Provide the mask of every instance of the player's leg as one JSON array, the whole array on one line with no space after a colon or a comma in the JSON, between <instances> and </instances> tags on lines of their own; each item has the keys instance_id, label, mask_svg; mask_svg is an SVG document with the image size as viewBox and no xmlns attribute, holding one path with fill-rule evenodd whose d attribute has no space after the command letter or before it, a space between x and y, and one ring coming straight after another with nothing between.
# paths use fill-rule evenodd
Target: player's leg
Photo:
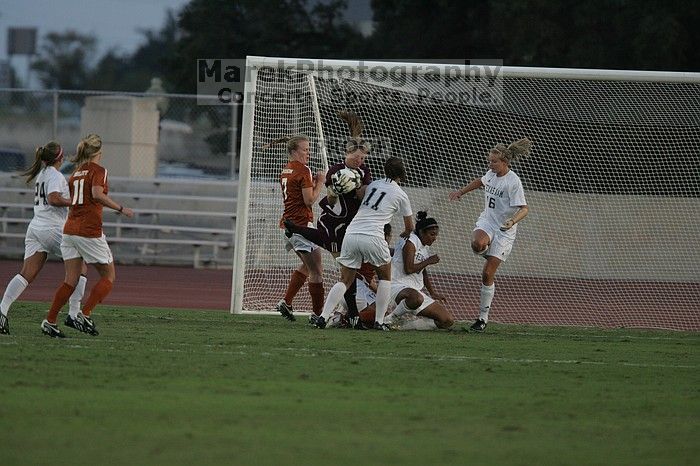
<instances>
[{"instance_id":1,"label":"player's leg","mask_svg":"<svg viewBox=\"0 0 700 466\"><path fill-rule=\"evenodd\" d=\"M326 230L322 228L315 228L298 225L288 220L284 220L284 224L287 235L290 238L292 234L296 234L300 235L319 246L325 247L329 240Z\"/></svg>"},{"instance_id":2,"label":"player's leg","mask_svg":"<svg viewBox=\"0 0 700 466\"><path fill-rule=\"evenodd\" d=\"M87 282L87 265L83 262L79 278L75 288L69 299L69 314L66 320L66 325L70 325L70 320L74 320L81 309L80 308L81 301L84 295Z\"/></svg>"},{"instance_id":3,"label":"player's leg","mask_svg":"<svg viewBox=\"0 0 700 466\"><path fill-rule=\"evenodd\" d=\"M488 256L482 270L482 283L480 291L480 298L479 317L470 328L475 331L479 332L484 331L488 322L491 304L495 294L495 277L496 271L502 262L498 257L492 256Z\"/></svg>"},{"instance_id":4,"label":"player's leg","mask_svg":"<svg viewBox=\"0 0 700 466\"><path fill-rule=\"evenodd\" d=\"M380 266L375 266L375 270L377 277L376 307L375 328L381 330L387 330L388 328L384 322L384 318L387 312L391 293L391 260ZM386 253L388 257L388 251Z\"/></svg>"},{"instance_id":5,"label":"player's leg","mask_svg":"<svg viewBox=\"0 0 700 466\"><path fill-rule=\"evenodd\" d=\"M312 310L315 315L320 315L323 309L324 300L323 273L321 250L320 248L316 248L310 251L296 251L309 273L308 278L309 282L308 286L312 304Z\"/></svg>"},{"instance_id":6,"label":"player's leg","mask_svg":"<svg viewBox=\"0 0 700 466\"><path fill-rule=\"evenodd\" d=\"M471 248L474 253L480 255L484 254L488 249L491 242L491 238L489 236L486 231L480 228L475 228L472 233Z\"/></svg>"},{"instance_id":7,"label":"player's leg","mask_svg":"<svg viewBox=\"0 0 700 466\"><path fill-rule=\"evenodd\" d=\"M340 280L331 289L328 294L324 304L322 313L316 321L315 325L319 328L325 328L326 321L328 320L333 311L341 301L348 288L355 279L356 275L356 269L348 267L339 262L340 270Z\"/></svg>"},{"instance_id":8,"label":"player's leg","mask_svg":"<svg viewBox=\"0 0 700 466\"><path fill-rule=\"evenodd\" d=\"M441 329L446 329L451 327L454 323L454 319L450 312L445 307L440 301L435 301L416 314L420 317L428 318L434 321L434 325Z\"/></svg>"},{"instance_id":9,"label":"player's leg","mask_svg":"<svg viewBox=\"0 0 700 466\"><path fill-rule=\"evenodd\" d=\"M82 258L78 257L64 260L65 274L64 281L56 291L49 311L46 318L41 325L41 329L43 333L51 337L55 337L64 338L63 334L58 328L56 321L59 312L69 299L74 290L79 278L82 267ZM67 257L65 253L63 257Z\"/></svg>"},{"instance_id":10,"label":"player's leg","mask_svg":"<svg viewBox=\"0 0 700 466\"><path fill-rule=\"evenodd\" d=\"M284 297L277 304L276 309L282 316L291 321L296 320L293 314L292 302L308 278L309 272L306 266L302 263L297 269L293 271L288 282Z\"/></svg>"},{"instance_id":11,"label":"player's leg","mask_svg":"<svg viewBox=\"0 0 700 466\"><path fill-rule=\"evenodd\" d=\"M8 331L4 331L2 325L0 325L0 333L9 333L7 322L7 318L10 306L16 301L26 288L36 277L42 268L47 258L47 253L44 251L37 251L30 256L25 258L20 273L16 275L11 279L6 288L0 306L0 312L4 317L4 328Z\"/></svg>"}]
</instances>

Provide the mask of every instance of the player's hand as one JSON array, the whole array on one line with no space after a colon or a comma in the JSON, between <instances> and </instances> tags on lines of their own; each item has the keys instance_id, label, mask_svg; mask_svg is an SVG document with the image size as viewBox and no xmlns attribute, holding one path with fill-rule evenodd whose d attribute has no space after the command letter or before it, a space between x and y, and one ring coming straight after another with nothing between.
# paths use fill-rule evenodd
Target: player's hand
<instances>
[{"instance_id":1,"label":"player's hand","mask_svg":"<svg viewBox=\"0 0 700 466\"><path fill-rule=\"evenodd\" d=\"M513 227L514 223L515 224L512 218L508 218L500 227L501 232L502 231L506 231Z\"/></svg>"},{"instance_id":2,"label":"player's hand","mask_svg":"<svg viewBox=\"0 0 700 466\"><path fill-rule=\"evenodd\" d=\"M132 218L134 216L134 212L131 208L125 207L124 206L122 210L120 213L128 217L128 218Z\"/></svg>"},{"instance_id":3,"label":"player's hand","mask_svg":"<svg viewBox=\"0 0 700 466\"><path fill-rule=\"evenodd\" d=\"M326 176L326 172L323 170L319 170L316 174L315 181L316 183L320 183L324 184L325 182Z\"/></svg>"},{"instance_id":4,"label":"player's hand","mask_svg":"<svg viewBox=\"0 0 700 466\"><path fill-rule=\"evenodd\" d=\"M428 257L426 260L430 266L431 265L436 264L440 262L440 257L436 254Z\"/></svg>"},{"instance_id":5,"label":"player's hand","mask_svg":"<svg viewBox=\"0 0 700 466\"><path fill-rule=\"evenodd\" d=\"M458 191L451 192L449 195L449 199L450 201L459 200L462 196L461 190L456 190Z\"/></svg>"},{"instance_id":6,"label":"player's hand","mask_svg":"<svg viewBox=\"0 0 700 466\"><path fill-rule=\"evenodd\" d=\"M412 230L404 230L399 236L405 239L409 238L412 232Z\"/></svg>"}]
</instances>

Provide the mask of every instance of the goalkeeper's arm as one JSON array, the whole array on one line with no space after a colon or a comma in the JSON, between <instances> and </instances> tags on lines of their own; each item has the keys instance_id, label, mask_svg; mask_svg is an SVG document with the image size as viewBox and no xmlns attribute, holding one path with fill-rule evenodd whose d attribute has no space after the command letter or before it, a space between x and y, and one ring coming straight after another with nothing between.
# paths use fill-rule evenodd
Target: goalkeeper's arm
<instances>
[{"instance_id":1,"label":"goalkeeper's arm","mask_svg":"<svg viewBox=\"0 0 700 466\"><path fill-rule=\"evenodd\" d=\"M337 201L339 196L338 194L333 188L332 184L327 186L326 185L327 193L326 197L328 202L328 203L331 207L334 206Z\"/></svg>"}]
</instances>

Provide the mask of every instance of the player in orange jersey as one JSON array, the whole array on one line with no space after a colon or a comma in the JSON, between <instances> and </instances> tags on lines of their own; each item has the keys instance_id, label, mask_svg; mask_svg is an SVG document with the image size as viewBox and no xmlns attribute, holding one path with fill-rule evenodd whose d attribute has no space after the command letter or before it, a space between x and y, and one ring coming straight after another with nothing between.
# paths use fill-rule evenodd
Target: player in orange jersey
<instances>
[{"instance_id":1,"label":"player in orange jersey","mask_svg":"<svg viewBox=\"0 0 700 466\"><path fill-rule=\"evenodd\" d=\"M279 138L266 146L285 142L289 159L280 175L280 183L284 205L284 211L279 223L280 231L284 233L284 221L287 220L299 225L313 226L313 217L312 206L318 199L325 182L325 171L318 171L314 176L309 168L310 146L308 137L304 135L294 135L296 136ZM298 234L293 234L290 238L285 237L287 251L294 250L302 263L292 274L284 298L277 304L277 310L286 318L291 321L295 320L292 307L292 300L308 278L313 312L318 315L322 311L324 299L323 275L321 251L318 245Z\"/></svg>"},{"instance_id":2,"label":"player in orange jersey","mask_svg":"<svg viewBox=\"0 0 700 466\"><path fill-rule=\"evenodd\" d=\"M42 332L51 337L65 337L55 322L62 306L67 302L79 279L82 262L94 265L101 278L95 285L74 322L77 330L93 335L98 334L90 315L95 306L103 300L111 291L115 277L115 270L112 254L102 230L102 212L104 205L128 217L134 216L132 210L117 203L108 196L107 170L101 166L102 152L102 141L98 135L90 134L78 143L77 154L74 158L75 170L69 180L70 197L71 203L67 220L64 226L61 247L66 272L64 283L57 289L53 302L46 318L41 325Z\"/></svg>"}]
</instances>

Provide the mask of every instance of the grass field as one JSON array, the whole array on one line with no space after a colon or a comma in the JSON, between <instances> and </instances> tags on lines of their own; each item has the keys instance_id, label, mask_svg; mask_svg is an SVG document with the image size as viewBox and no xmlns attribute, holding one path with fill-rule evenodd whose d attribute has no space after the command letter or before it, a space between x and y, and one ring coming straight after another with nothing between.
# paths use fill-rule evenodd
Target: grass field
<instances>
[{"instance_id":1,"label":"grass field","mask_svg":"<svg viewBox=\"0 0 700 466\"><path fill-rule=\"evenodd\" d=\"M10 314L11 336L0 336L0 464L88 464L395 465L694 465L700 463L700 335L676 332L511 326L491 324L484 335L461 332L365 332L331 329L322 331L271 316L234 316L218 312L99 307L94 314L101 336L92 337L64 328L70 338L55 341L39 334L46 304L17 303Z\"/></svg>"}]
</instances>

